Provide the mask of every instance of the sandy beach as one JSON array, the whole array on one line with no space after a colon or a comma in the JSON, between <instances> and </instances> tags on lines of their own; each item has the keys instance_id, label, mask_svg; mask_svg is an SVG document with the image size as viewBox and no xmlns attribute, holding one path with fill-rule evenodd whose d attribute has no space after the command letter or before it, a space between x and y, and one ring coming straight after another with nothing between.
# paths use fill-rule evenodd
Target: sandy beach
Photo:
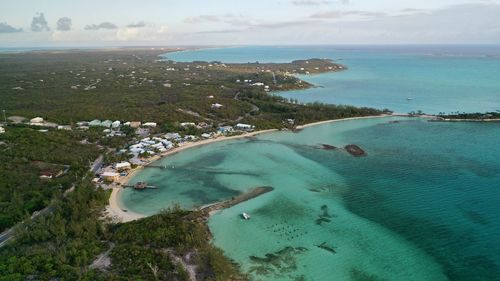
<instances>
[{"instance_id":1,"label":"sandy beach","mask_svg":"<svg viewBox=\"0 0 500 281\"><path fill-rule=\"evenodd\" d=\"M118 183L119 187L114 187L106 210L108 214L114 221L121 222L126 222L146 217L146 215L135 213L128 210L126 211L120 207L118 198L120 193L123 189L121 185L127 184L134 175L148 165L160 159L180 152L192 148L217 142L237 139L254 136L261 134L279 131L278 129L271 129L267 130L262 130L229 137L221 136L217 138L203 140L195 142L186 143L159 155L153 156L145 160L145 166L140 166L130 171L128 175L124 177L122 177ZM379 118L389 117L395 115L378 115L374 116L354 117L350 118L329 120L311 123L295 127L297 129L302 129L313 126L337 122L362 119Z\"/></svg>"},{"instance_id":2,"label":"sandy beach","mask_svg":"<svg viewBox=\"0 0 500 281\"><path fill-rule=\"evenodd\" d=\"M303 125L296 126L296 130L297 128L298 130L313 126L331 123L345 121L363 119L382 118L386 117L395 116L395 115L390 115L385 114L381 115L369 116L357 117L353 117L349 118L339 119L328 120L310 123ZM398 116L400 116L401 115L396 115Z\"/></svg>"},{"instance_id":3,"label":"sandy beach","mask_svg":"<svg viewBox=\"0 0 500 281\"><path fill-rule=\"evenodd\" d=\"M138 166L138 167L130 171L128 175L124 177L121 177L117 184L118 186L113 188L106 211L107 216L115 222L127 222L146 217L146 215L135 213L128 210L126 212L119 204L119 199L118 201L119 194L123 189L121 186L128 183L132 179L134 175L144 168L144 166ZM277 129L271 129L267 130L264 130L246 133L239 135L227 137L223 136L216 138L203 140L195 142L190 142L174 148L164 153L150 157L145 160L146 166L160 159L180 152L188 149L217 142L237 139L255 136L260 134L278 131Z\"/></svg>"}]
</instances>

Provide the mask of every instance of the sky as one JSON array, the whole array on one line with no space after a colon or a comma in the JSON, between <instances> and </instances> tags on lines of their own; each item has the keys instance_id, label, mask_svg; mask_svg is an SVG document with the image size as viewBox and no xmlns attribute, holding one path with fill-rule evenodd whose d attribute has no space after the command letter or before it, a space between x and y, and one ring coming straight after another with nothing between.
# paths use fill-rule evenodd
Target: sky
<instances>
[{"instance_id":1,"label":"sky","mask_svg":"<svg viewBox=\"0 0 500 281\"><path fill-rule=\"evenodd\" d=\"M500 44L500 0L315 0L97 0L0 0L0 47L67 46L147 46L214 45L280 45L357 44Z\"/></svg>"}]
</instances>

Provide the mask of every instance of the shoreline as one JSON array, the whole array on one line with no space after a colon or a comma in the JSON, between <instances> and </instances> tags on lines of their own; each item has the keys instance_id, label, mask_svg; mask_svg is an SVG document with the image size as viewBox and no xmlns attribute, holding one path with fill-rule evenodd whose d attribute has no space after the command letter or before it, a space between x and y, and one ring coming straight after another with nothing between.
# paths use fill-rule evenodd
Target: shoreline
<instances>
[{"instance_id":1,"label":"shoreline","mask_svg":"<svg viewBox=\"0 0 500 281\"><path fill-rule=\"evenodd\" d=\"M106 210L106 216L117 222L127 222L147 217L148 215L133 212L129 210L125 211L119 204L119 195L123 189L122 185L127 184L133 177L135 175L145 167L161 159L188 149L201 146L223 141L232 140L255 136L261 134L280 131L277 129L267 129L269 130L264 130L246 133L239 135L226 137L224 136L212 139L208 139L195 142L191 142L174 148L161 154L150 157L145 160L146 164L131 170L128 175L120 179L117 183L118 186L113 187Z\"/></svg>"},{"instance_id":2,"label":"shoreline","mask_svg":"<svg viewBox=\"0 0 500 281\"><path fill-rule=\"evenodd\" d=\"M183 151L192 148L210 144L223 141L239 139L250 137L265 133L278 132L280 129L267 129L269 130L264 130L247 133L239 135L226 137L224 136L213 139L208 139L195 142L191 142L181 146L172 149L159 155L152 156L146 159L146 164L140 166L130 171L128 175L120 179L117 183L118 187L114 187L111 195L109 199L109 203L106 208L107 216L114 220L121 222L127 222L147 217L147 215L131 212L130 210L124 211L119 204L119 197L120 193L123 189L122 185L127 184L133 176L145 167L159 160L169 156ZM296 129L301 130L308 127L338 122L365 119L396 117L407 117L407 115L392 115L384 114L382 115L366 116L320 121L297 126Z\"/></svg>"}]
</instances>

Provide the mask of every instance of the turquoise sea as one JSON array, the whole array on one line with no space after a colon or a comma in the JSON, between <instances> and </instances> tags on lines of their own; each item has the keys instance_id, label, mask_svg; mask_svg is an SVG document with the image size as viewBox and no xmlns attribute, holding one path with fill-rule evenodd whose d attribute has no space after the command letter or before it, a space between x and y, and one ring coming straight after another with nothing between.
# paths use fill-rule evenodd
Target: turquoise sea
<instances>
[{"instance_id":1,"label":"turquoise sea","mask_svg":"<svg viewBox=\"0 0 500 281\"><path fill-rule=\"evenodd\" d=\"M309 90L280 93L284 97L297 99L302 102L311 102L318 101L328 103L373 107L382 109L388 108L399 113L421 110L427 113L436 114L440 112L448 113L457 111L480 112L500 110L500 46L342 46L288 47L250 47L206 49L165 54L167 58L179 61L196 61L251 62L289 62L296 59L319 58L329 58L348 67L347 71L299 77L318 86Z\"/></svg>"},{"instance_id":2,"label":"turquoise sea","mask_svg":"<svg viewBox=\"0 0 500 281\"><path fill-rule=\"evenodd\" d=\"M158 161L168 169L147 168L132 179L132 183L146 181L161 188L139 192L128 189L123 192L120 199L124 208L143 214L153 214L176 203L187 208L204 205L234 196L258 186L273 186L274 191L215 214L209 221L214 243L256 280L459 280L500 280L500 160L500 123L439 123L417 118L387 117L336 122L307 128L297 133L279 132L193 148ZM367 152L367 156L355 158L342 149L330 150L318 149L319 143L342 147L348 144L357 144ZM463 61L480 61L480 56L469 50ZM248 222L240 218L242 211L253 216ZM492 104L477 96L477 104ZM449 94L447 104L452 103L453 97ZM174 55L188 56L187 52ZM490 53L492 60L499 59Z\"/></svg>"}]
</instances>

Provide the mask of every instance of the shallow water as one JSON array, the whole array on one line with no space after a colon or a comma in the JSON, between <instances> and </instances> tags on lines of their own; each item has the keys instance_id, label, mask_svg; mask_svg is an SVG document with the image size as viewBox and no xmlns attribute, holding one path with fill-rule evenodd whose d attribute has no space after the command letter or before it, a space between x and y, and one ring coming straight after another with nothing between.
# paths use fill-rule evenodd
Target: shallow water
<instances>
[{"instance_id":1,"label":"shallow water","mask_svg":"<svg viewBox=\"0 0 500 281\"><path fill-rule=\"evenodd\" d=\"M279 132L241 140L217 143L188 150L159 161L169 169L147 169L135 177L133 181L145 180L161 188L142 192L128 190L120 197L127 209L149 215L177 202L186 208L228 198L257 186L269 185L275 187L274 191L220 212L208 221L215 243L257 280L497 280L500 275L500 245L496 240L500 234L500 162L500 149L497 143L500 136L500 124L434 123L419 119L395 118L381 118L340 122L308 128L298 133ZM315 145L324 143L340 147L352 143L360 145L367 153L366 157L357 158L340 149L330 151L318 149ZM241 212L247 212L253 217L248 222L240 219Z\"/></svg>"},{"instance_id":2,"label":"shallow water","mask_svg":"<svg viewBox=\"0 0 500 281\"><path fill-rule=\"evenodd\" d=\"M489 46L335 46L289 47L251 47L208 49L165 54L168 58L179 61L192 61L196 60L234 62L289 62L297 59L320 58L329 58L347 66L348 70L341 72L299 77L320 87L304 90L278 93L284 97L297 99L302 102L319 102L373 107L381 109L387 108L400 113L421 110L427 113L436 114L440 112L480 112L500 110L500 84L497 79L500 75L500 46Z\"/></svg>"}]
</instances>

